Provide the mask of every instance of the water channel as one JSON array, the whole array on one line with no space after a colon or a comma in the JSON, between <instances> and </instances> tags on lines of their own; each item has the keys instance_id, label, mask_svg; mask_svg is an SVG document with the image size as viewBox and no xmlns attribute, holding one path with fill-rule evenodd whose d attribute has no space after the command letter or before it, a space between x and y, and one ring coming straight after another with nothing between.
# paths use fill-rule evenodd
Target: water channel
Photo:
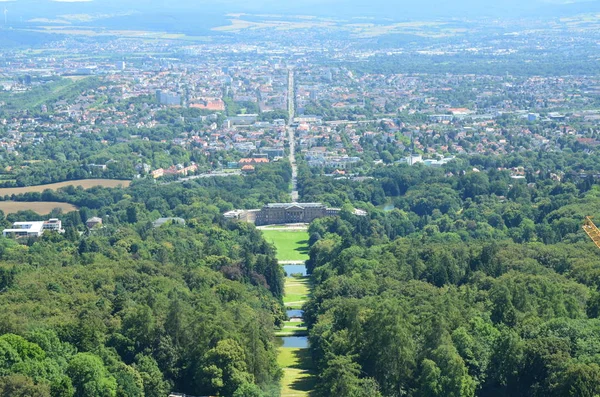
<instances>
[{"instance_id":1,"label":"water channel","mask_svg":"<svg viewBox=\"0 0 600 397\"><path fill-rule=\"evenodd\" d=\"M286 275L286 277L290 277L292 275L296 275L307 276L307 272L306 267L304 264L290 264L288 265L284 265L282 266L284 271Z\"/></svg>"},{"instance_id":2,"label":"water channel","mask_svg":"<svg viewBox=\"0 0 600 397\"><path fill-rule=\"evenodd\" d=\"M280 346L284 348L298 348L305 349L309 347L308 336L290 336L288 337L278 337L280 342Z\"/></svg>"},{"instance_id":3,"label":"water channel","mask_svg":"<svg viewBox=\"0 0 600 397\"><path fill-rule=\"evenodd\" d=\"M289 336L277 337L278 342L280 347L287 348L300 348L304 349L309 347L308 337L304 335L305 336ZM287 278L292 278L292 275L300 275L304 277L308 275L305 264L290 264L288 265L284 265L283 268ZM300 309L287 309L286 312L288 320L293 320L302 321L304 311Z\"/></svg>"}]
</instances>

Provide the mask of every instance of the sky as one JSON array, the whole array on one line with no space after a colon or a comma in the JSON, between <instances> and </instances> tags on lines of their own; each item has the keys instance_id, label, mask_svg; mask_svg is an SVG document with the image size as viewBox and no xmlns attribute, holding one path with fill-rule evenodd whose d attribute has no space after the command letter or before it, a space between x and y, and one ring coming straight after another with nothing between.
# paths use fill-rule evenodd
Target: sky
<instances>
[{"instance_id":1,"label":"sky","mask_svg":"<svg viewBox=\"0 0 600 397\"><path fill-rule=\"evenodd\" d=\"M371 17L398 20L450 18L496 17L501 18L527 16L534 16L538 14L554 14L569 13L575 7L594 5L596 11L600 11L600 0L587 1L583 0L431 0L298 0L293 1L279 0L0 0L0 7L6 8L8 16L13 22L26 21L32 18L43 18L52 19L64 14L112 15L129 12L135 12L139 15L151 14L189 17L195 15L206 21L210 15L220 15L237 12L297 15L298 14L325 17L352 18Z\"/></svg>"}]
</instances>

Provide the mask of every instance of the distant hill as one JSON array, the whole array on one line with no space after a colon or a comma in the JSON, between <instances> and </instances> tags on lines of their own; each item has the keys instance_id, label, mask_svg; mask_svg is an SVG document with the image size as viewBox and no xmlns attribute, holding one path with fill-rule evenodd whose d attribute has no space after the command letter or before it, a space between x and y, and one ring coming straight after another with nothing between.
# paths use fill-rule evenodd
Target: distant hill
<instances>
[{"instance_id":1,"label":"distant hill","mask_svg":"<svg viewBox=\"0 0 600 397\"><path fill-rule=\"evenodd\" d=\"M42 33L18 31L0 29L0 48L13 48L37 46L56 40L60 40L64 37L61 35L50 35Z\"/></svg>"},{"instance_id":2,"label":"distant hill","mask_svg":"<svg viewBox=\"0 0 600 397\"><path fill-rule=\"evenodd\" d=\"M27 22L35 17L58 22L65 19L64 15L78 15L77 19L69 21L74 25L103 27L110 29L132 29L194 34L211 34L211 28L227 25L227 13L279 14L286 15L308 15L320 17L331 17L353 21L363 18L382 19L399 21L414 20L491 17L495 18L528 17L564 17L583 13L600 12L600 0L562 4L553 4L546 0L463 0L451 2L444 0L421 0L417 2L406 0L359 0L300 0L293 2L285 2L278 0L257 0L253 1L231 0L224 1L188 0L169 2L167 8L162 0L95 0L83 2L63 2L36 0L21 0L3 3L8 10L9 25L16 28L31 25Z\"/></svg>"},{"instance_id":3,"label":"distant hill","mask_svg":"<svg viewBox=\"0 0 600 397\"><path fill-rule=\"evenodd\" d=\"M567 17L581 14L596 13L600 12L600 1L587 1L583 2L579 2L566 4L552 4L537 8L534 13L527 14L528 16L551 17Z\"/></svg>"}]
</instances>

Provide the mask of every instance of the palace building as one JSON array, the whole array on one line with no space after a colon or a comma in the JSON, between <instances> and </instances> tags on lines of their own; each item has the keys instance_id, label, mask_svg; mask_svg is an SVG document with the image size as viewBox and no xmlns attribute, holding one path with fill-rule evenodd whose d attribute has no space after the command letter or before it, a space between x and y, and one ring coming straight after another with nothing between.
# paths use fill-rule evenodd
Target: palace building
<instances>
[{"instance_id":1,"label":"palace building","mask_svg":"<svg viewBox=\"0 0 600 397\"><path fill-rule=\"evenodd\" d=\"M259 226L261 225L295 223L309 223L318 218L328 216L334 216L338 214L340 210L339 208L328 208L320 203L271 203L264 206L256 215L255 224Z\"/></svg>"},{"instance_id":2,"label":"palace building","mask_svg":"<svg viewBox=\"0 0 600 397\"><path fill-rule=\"evenodd\" d=\"M309 223L318 218L329 216L335 216L339 214L341 208L331 208L327 207L321 203L273 203L264 205L262 209L244 210L235 210L226 212L223 216L229 219L236 219L253 223L258 226L266 225L279 224ZM366 212L359 209L355 209L354 214L360 216L367 216Z\"/></svg>"}]
</instances>

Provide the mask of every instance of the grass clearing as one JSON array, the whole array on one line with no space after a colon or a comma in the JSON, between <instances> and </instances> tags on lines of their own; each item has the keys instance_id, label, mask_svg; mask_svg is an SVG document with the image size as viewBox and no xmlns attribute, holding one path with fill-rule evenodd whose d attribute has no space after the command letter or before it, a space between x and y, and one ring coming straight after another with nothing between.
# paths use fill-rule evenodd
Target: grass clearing
<instances>
[{"instance_id":1,"label":"grass clearing","mask_svg":"<svg viewBox=\"0 0 600 397\"><path fill-rule=\"evenodd\" d=\"M283 298L284 306L295 309L300 309L305 301L309 300L308 299L310 289L309 281L309 277L289 277L285 279L284 289L285 293Z\"/></svg>"},{"instance_id":2,"label":"grass clearing","mask_svg":"<svg viewBox=\"0 0 600 397\"><path fill-rule=\"evenodd\" d=\"M275 336L283 337L284 336L308 336L308 331L305 323L301 321L285 321L282 329L275 331Z\"/></svg>"},{"instance_id":3,"label":"grass clearing","mask_svg":"<svg viewBox=\"0 0 600 397\"><path fill-rule=\"evenodd\" d=\"M310 290L309 277L286 277L284 286L285 290L284 303L286 300L291 301L304 300L308 299L309 292Z\"/></svg>"},{"instance_id":4,"label":"grass clearing","mask_svg":"<svg viewBox=\"0 0 600 397\"><path fill-rule=\"evenodd\" d=\"M262 230L264 237L267 241L275 245L277 252L277 259L280 261L303 261L308 259L308 240L309 236L307 231L301 230L271 229L265 229L267 230Z\"/></svg>"},{"instance_id":5,"label":"grass clearing","mask_svg":"<svg viewBox=\"0 0 600 397\"><path fill-rule=\"evenodd\" d=\"M35 212L41 215L45 215L50 213L54 208L59 208L65 213L77 210L77 207L73 205L68 203L58 202L27 202L5 201L0 201L0 208L5 214L14 213L21 211L30 210Z\"/></svg>"},{"instance_id":6,"label":"grass clearing","mask_svg":"<svg viewBox=\"0 0 600 397\"><path fill-rule=\"evenodd\" d=\"M22 194L29 192L38 192L40 193L47 189L56 190L63 187L70 186L80 187L87 189L97 186L112 188L122 185L124 187L128 187L132 181L126 180L98 179L84 179L82 180L77 180L41 185L11 188L0 188L0 196L10 195L15 194L15 195Z\"/></svg>"},{"instance_id":7,"label":"grass clearing","mask_svg":"<svg viewBox=\"0 0 600 397\"><path fill-rule=\"evenodd\" d=\"M309 349L291 348L279 348L278 362L285 372L281 381L282 387L281 397L303 397L310 396L310 391L314 389L315 383L315 379L312 373L313 365Z\"/></svg>"},{"instance_id":8,"label":"grass clearing","mask_svg":"<svg viewBox=\"0 0 600 397\"><path fill-rule=\"evenodd\" d=\"M277 337L283 337L302 336L307 336L308 334L307 330L305 329L281 329L283 330L278 330L273 333Z\"/></svg>"}]
</instances>

